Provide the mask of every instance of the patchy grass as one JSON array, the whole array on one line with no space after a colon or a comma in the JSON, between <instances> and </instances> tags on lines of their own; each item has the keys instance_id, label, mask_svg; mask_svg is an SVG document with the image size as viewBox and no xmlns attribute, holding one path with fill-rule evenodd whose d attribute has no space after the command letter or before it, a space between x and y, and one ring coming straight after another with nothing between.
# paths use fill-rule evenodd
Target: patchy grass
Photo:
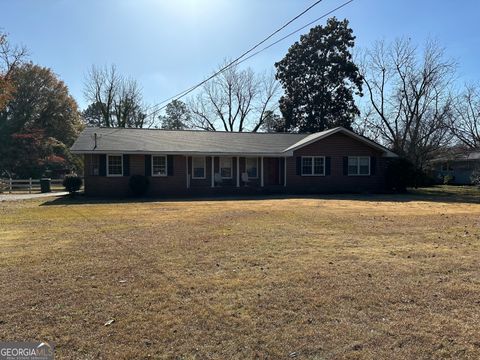
<instances>
[{"instance_id":1,"label":"patchy grass","mask_svg":"<svg viewBox=\"0 0 480 360\"><path fill-rule=\"evenodd\" d=\"M80 199L55 201L46 206L45 201L0 202L0 338L12 340L48 340L56 342L58 359L136 358L214 359L285 358L314 359L431 358L480 359L480 191L470 188L438 187L400 196L343 196L339 197L244 200L145 202L88 202ZM112 325L103 326L109 319L116 319Z\"/></svg>"}]
</instances>

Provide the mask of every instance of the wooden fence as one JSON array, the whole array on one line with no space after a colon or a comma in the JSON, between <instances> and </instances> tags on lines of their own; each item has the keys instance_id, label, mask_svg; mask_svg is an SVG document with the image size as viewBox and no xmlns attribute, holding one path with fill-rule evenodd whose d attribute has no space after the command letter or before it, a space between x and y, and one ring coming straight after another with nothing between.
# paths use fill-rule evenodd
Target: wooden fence
<instances>
[{"instance_id":1,"label":"wooden fence","mask_svg":"<svg viewBox=\"0 0 480 360\"><path fill-rule=\"evenodd\" d=\"M38 179L4 179L0 178L0 192L7 192L11 193L16 191L32 193L33 192L40 191L40 180ZM62 185L63 179L51 179L51 191L59 191L64 189Z\"/></svg>"}]
</instances>

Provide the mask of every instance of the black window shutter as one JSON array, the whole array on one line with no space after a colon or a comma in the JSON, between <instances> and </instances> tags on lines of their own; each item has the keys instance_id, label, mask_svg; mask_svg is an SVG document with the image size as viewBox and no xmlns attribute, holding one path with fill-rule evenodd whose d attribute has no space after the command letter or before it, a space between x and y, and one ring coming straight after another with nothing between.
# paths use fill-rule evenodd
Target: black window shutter
<instances>
[{"instance_id":1,"label":"black window shutter","mask_svg":"<svg viewBox=\"0 0 480 360\"><path fill-rule=\"evenodd\" d=\"M343 157L343 175L348 175L348 157Z\"/></svg>"},{"instance_id":2,"label":"black window shutter","mask_svg":"<svg viewBox=\"0 0 480 360\"><path fill-rule=\"evenodd\" d=\"M123 157L123 176L129 176L130 174L130 158L128 154L124 154Z\"/></svg>"},{"instance_id":3,"label":"black window shutter","mask_svg":"<svg viewBox=\"0 0 480 360\"><path fill-rule=\"evenodd\" d=\"M370 173L371 175L375 175L376 173L376 157L372 156L370 159Z\"/></svg>"},{"instance_id":4,"label":"black window shutter","mask_svg":"<svg viewBox=\"0 0 480 360\"><path fill-rule=\"evenodd\" d=\"M104 154L100 154L99 157L99 175L102 176L106 176L106 166L107 168L106 159L106 155Z\"/></svg>"},{"instance_id":5,"label":"black window shutter","mask_svg":"<svg viewBox=\"0 0 480 360\"><path fill-rule=\"evenodd\" d=\"M151 160L151 155L145 155L145 176L151 176L151 164L152 158Z\"/></svg>"},{"instance_id":6,"label":"black window shutter","mask_svg":"<svg viewBox=\"0 0 480 360\"><path fill-rule=\"evenodd\" d=\"M325 160L325 175L327 175L327 176L331 174L331 159L330 157L326 157Z\"/></svg>"},{"instance_id":7,"label":"black window shutter","mask_svg":"<svg viewBox=\"0 0 480 360\"><path fill-rule=\"evenodd\" d=\"M296 157L296 175L301 175L301 167L302 163L301 165L302 158L299 156L300 157Z\"/></svg>"},{"instance_id":8,"label":"black window shutter","mask_svg":"<svg viewBox=\"0 0 480 360\"><path fill-rule=\"evenodd\" d=\"M167 175L169 176L173 176L174 172L174 156L172 155L168 155L167 158Z\"/></svg>"}]
</instances>

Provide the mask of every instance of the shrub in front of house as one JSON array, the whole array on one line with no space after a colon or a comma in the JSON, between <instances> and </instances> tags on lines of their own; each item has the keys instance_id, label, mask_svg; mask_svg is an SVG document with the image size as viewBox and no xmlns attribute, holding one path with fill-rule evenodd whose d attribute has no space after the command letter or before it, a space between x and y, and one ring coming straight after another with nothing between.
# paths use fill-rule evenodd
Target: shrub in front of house
<instances>
[{"instance_id":1,"label":"shrub in front of house","mask_svg":"<svg viewBox=\"0 0 480 360\"><path fill-rule=\"evenodd\" d=\"M130 177L129 182L129 187L133 195L137 196L141 196L145 194L147 192L149 185L149 181L147 177L140 175L134 175Z\"/></svg>"},{"instance_id":2,"label":"shrub in front of house","mask_svg":"<svg viewBox=\"0 0 480 360\"><path fill-rule=\"evenodd\" d=\"M399 158L395 159L392 159L388 162L386 170L386 180L388 189L392 191L399 192L406 192L407 187L411 186L414 182L415 174L415 169L412 163L404 158Z\"/></svg>"},{"instance_id":3,"label":"shrub in front of house","mask_svg":"<svg viewBox=\"0 0 480 360\"><path fill-rule=\"evenodd\" d=\"M453 183L454 179L455 179L453 175L449 174L445 174L447 175L444 175L443 180L443 184L445 185L449 185Z\"/></svg>"},{"instance_id":4,"label":"shrub in front of house","mask_svg":"<svg viewBox=\"0 0 480 360\"><path fill-rule=\"evenodd\" d=\"M475 185L480 187L480 170L478 169L477 169L473 171L470 178L472 186L473 185Z\"/></svg>"},{"instance_id":5,"label":"shrub in front of house","mask_svg":"<svg viewBox=\"0 0 480 360\"><path fill-rule=\"evenodd\" d=\"M62 183L64 187L72 196L79 191L83 183L82 178L77 175L66 175Z\"/></svg>"},{"instance_id":6,"label":"shrub in front of house","mask_svg":"<svg viewBox=\"0 0 480 360\"><path fill-rule=\"evenodd\" d=\"M388 161L386 169L386 181L388 190L398 192L406 192L408 187L415 187L413 188L433 186L435 183L435 179L423 170L415 167L409 159L401 158L395 158Z\"/></svg>"}]
</instances>

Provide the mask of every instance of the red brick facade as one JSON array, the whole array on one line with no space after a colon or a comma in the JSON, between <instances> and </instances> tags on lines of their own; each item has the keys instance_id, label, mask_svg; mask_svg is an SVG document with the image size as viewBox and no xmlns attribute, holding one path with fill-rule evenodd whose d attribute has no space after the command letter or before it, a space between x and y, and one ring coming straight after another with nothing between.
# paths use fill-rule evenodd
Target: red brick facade
<instances>
[{"instance_id":1,"label":"red brick facade","mask_svg":"<svg viewBox=\"0 0 480 360\"><path fill-rule=\"evenodd\" d=\"M169 160L173 161L172 176L149 176L150 184L148 195L153 196L168 196L201 194L210 195L220 193L224 194L274 192L303 193L380 192L385 190L385 169L386 159L382 156L382 152L362 142L344 134L337 133L294 151L293 156L286 158L287 169L285 174L285 158L263 158L264 178L264 186L261 188L261 159L258 160L258 178L251 179L247 185L241 181L241 174L245 172L245 157L239 157L239 178L240 187L237 187L237 157L232 157L232 179L223 179L212 188L212 157L206 156L205 179L192 179L192 157L188 155L188 167L186 156L182 155L168 156ZM129 196L128 180L131 175L146 175L145 166L146 166L145 155L128 155L128 160L129 167L128 176L112 177L96 175L103 172L98 172L100 154L91 155L85 154L85 191L87 195L96 196ZM302 156L325 156L330 164L328 173L322 176L299 176L297 159ZM364 176L350 176L345 174L344 165L344 159L349 156L369 156L374 166L371 170L372 174ZM219 157L214 157L214 173L219 173L220 163ZM284 183L286 176L286 187Z\"/></svg>"},{"instance_id":2,"label":"red brick facade","mask_svg":"<svg viewBox=\"0 0 480 360\"><path fill-rule=\"evenodd\" d=\"M287 159L287 186L291 191L308 193L311 192L331 193L338 192L381 192L385 190L385 159L380 151L368 146L361 142L343 134L335 134L324 139L299 149L294 152L294 156ZM330 175L309 177L301 176L296 174L296 157L308 155L317 155L330 157ZM375 165L375 175L363 176L352 176L344 175L343 164L344 158L349 156L368 156L376 158Z\"/></svg>"}]
</instances>

